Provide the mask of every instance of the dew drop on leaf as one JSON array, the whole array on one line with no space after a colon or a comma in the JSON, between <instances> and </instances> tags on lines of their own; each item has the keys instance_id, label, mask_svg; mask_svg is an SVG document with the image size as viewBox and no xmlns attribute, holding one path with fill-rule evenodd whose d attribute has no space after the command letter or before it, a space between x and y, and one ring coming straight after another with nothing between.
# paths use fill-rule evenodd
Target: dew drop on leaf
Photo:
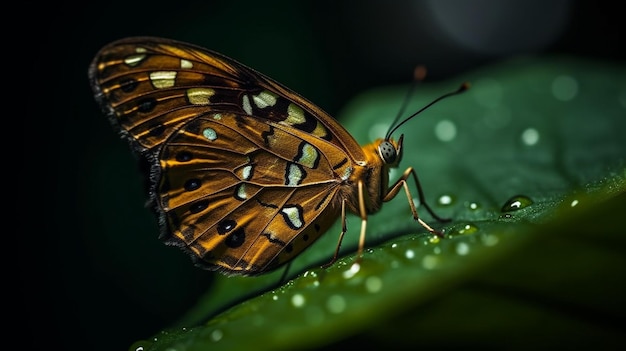
<instances>
[{"instance_id":1,"label":"dew drop on leaf","mask_svg":"<svg viewBox=\"0 0 626 351\"><path fill-rule=\"evenodd\" d=\"M516 195L511 198L505 202L505 203L501 209L502 212L507 212L519 210L529 206L534 203L533 202L530 198L524 195Z\"/></svg>"}]
</instances>

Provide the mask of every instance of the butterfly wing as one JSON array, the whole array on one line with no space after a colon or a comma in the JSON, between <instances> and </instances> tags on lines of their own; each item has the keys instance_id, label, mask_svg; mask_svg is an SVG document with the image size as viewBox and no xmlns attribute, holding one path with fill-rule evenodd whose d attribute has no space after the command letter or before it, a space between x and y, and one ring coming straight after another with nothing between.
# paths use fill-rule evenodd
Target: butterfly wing
<instances>
[{"instance_id":1,"label":"butterfly wing","mask_svg":"<svg viewBox=\"0 0 626 351\"><path fill-rule=\"evenodd\" d=\"M162 230L161 237L167 244L178 246L189 252L198 265L229 274L255 275L268 271L293 258L322 234L339 217L340 205L337 196L341 183L351 171L354 163L365 160L362 150L353 138L329 115L302 97L267 77L223 55L188 44L157 38L139 37L115 42L103 48L93 61L89 73L96 98L112 122L140 156L150 163L150 197Z\"/></svg>"}]
</instances>

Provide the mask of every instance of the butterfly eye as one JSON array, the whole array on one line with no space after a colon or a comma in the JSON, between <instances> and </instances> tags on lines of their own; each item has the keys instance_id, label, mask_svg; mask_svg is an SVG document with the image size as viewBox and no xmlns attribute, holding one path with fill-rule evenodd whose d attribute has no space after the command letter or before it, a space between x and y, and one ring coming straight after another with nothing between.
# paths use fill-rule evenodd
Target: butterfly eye
<instances>
[{"instance_id":1,"label":"butterfly eye","mask_svg":"<svg viewBox=\"0 0 626 351\"><path fill-rule=\"evenodd\" d=\"M378 147L378 151L381 157L386 164L393 164L397 159L397 153L395 148L391 142L387 141L383 141Z\"/></svg>"}]
</instances>

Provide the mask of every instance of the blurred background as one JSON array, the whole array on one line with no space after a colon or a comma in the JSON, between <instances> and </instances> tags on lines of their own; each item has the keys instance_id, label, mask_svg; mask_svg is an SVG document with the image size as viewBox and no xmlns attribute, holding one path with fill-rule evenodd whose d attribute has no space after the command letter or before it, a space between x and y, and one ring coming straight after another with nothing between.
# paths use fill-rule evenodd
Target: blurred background
<instances>
[{"instance_id":1,"label":"blurred background","mask_svg":"<svg viewBox=\"0 0 626 351\"><path fill-rule=\"evenodd\" d=\"M143 205L142 180L126 143L120 140L95 104L87 78L87 67L99 48L111 41L129 36L148 35L187 41L226 54L297 91L333 115L338 115L346 102L359 93L378 86L409 84L416 64L427 65L429 81L453 79L458 74L514 57L565 55L623 63L623 14L612 1L610 6L594 1L555 0L551 1L519 0L344 1L318 0L308 1L127 1L69 3L53 2L36 6L36 15L23 16L22 25L35 29L25 43L30 61L30 92L35 110L23 123L22 132L35 132L35 137L27 137L31 157L22 157L24 187L33 193L20 194L23 224L28 228L23 247L28 250L20 271L19 286L26 300L28 344L39 346L59 345L60 349L125 350L137 339L149 337L180 316L211 283L212 274L195 269L178 250L163 246L157 239L158 231L154 217Z\"/></svg>"}]
</instances>

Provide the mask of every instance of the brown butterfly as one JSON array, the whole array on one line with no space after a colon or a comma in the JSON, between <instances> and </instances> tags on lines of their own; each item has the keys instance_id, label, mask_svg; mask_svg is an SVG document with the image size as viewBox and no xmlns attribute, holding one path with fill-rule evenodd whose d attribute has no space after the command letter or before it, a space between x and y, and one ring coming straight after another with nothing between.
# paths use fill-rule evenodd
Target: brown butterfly
<instances>
[{"instance_id":1,"label":"brown butterfly","mask_svg":"<svg viewBox=\"0 0 626 351\"><path fill-rule=\"evenodd\" d=\"M357 258L363 253L367 219L401 191L405 191L414 218L431 233L441 234L419 218L406 180L413 176L422 200L423 196L416 174L410 167L389 187L388 169L397 166L402 156L402 135L397 141L391 138L392 129L386 136L362 147L335 119L306 99L272 79L222 54L189 44L161 38L137 37L114 42L102 48L89 68L89 76L96 98L111 121L140 157L149 162L149 196L151 205L158 215L162 238L167 245L177 246L188 252L198 266L231 275L256 275L270 271L291 260L314 242L340 217L343 224L333 262L337 257L341 241L346 230L346 210L356 213L362 220Z\"/></svg>"}]
</instances>

